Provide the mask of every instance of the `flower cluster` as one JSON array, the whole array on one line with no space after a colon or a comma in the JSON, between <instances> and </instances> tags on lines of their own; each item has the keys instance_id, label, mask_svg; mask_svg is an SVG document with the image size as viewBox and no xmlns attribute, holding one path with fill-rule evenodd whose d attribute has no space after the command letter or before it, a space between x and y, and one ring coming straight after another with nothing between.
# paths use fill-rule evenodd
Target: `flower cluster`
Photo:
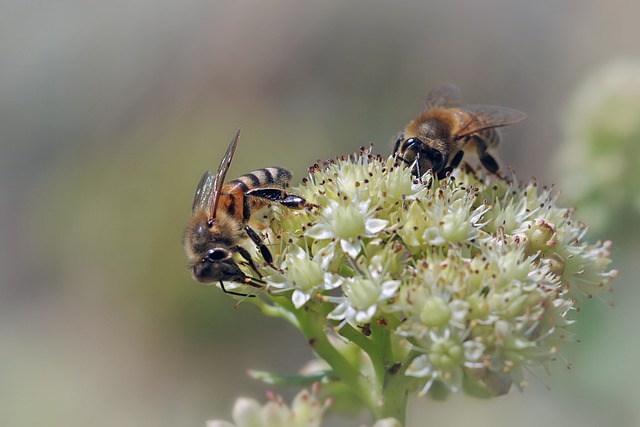
<instances>
[{"instance_id":1,"label":"flower cluster","mask_svg":"<svg viewBox=\"0 0 640 427\"><path fill-rule=\"evenodd\" d=\"M305 210L275 209L271 222L269 239L279 251L274 262L278 269L265 265L262 270L270 299L289 298L295 310L323 313L326 328L359 345L374 360L379 336L385 336L384 371L404 378L407 391L428 392L436 381L452 391L479 389L486 395L505 394L513 384L524 387L523 371L532 365L546 366L555 359L559 344L571 339L572 315L581 297L608 292L616 270L609 270L609 242L585 243L586 226L573 220L571 210L557 207L554 189L539 187L536 182L520 183L491 176L486 177L462 168L449 178L438 181L429 173L416 180L407 168L396 165L393 158L374 157L365 150L347 158L342 158L311 168L309 177L295 190L313 206Z\"/></svg>"},{"instance_id":2,"label":"flower cluster","mask_svg":"<svg viewBox=\"0 0 640 427\"><path fill-rule=\"evenodd\" d=\"M311 392L305 389L294 398L290 408L285 404L281 397L269 393L269 402L262 406L256 400L248 398L239 398L236 402L233 409L233 417L235 425L225 421L215 420L207 421L207 427L258 427L262 426L285 427L296 427L319 426L322 420L323 415L330 402L326 401L322 402L316 397L315 390Z\"/></svg>"},{"instance_id":3,"label":"flower cluster","mask_svg":"<svg viewBox=\"0 0 640 427\"><path fill-rule=\"evenodd\" d=\"M207 427L320 427L325 412L331 402L327 400L323 401L316 396L319 387L316 383L310 390L303 389L293 400L290 407L285 403L281 397L272 394L268 395L269 401L263 406L254 399L246 398L238 398L234 406L232 416L235 424L219 420L212 420L207 422ZM400 423L394 419L388 418L377 421L372 427L401 427Z\"/></svg>"}]
</instances>

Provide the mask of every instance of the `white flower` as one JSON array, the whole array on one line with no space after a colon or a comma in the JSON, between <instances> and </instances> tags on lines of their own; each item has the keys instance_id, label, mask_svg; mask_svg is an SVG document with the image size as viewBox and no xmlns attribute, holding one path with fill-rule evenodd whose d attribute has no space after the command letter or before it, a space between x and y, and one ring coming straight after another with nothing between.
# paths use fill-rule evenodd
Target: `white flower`
<instances>
[{"instance_id":1,"label":"white flower","mask_svg":"<svg viewBox=\"0 0 640 427\"><path fill-rule=\"evenodd\" d=\"M380 303L393 297L401 283L401 280L381 280L377 281L373 279L358 277L352 277L346 279L342 286L344 297L330 298L331 301L337 302L337 306L327 317L331 319L342 320L354 320L358 324L363 324L369 322L377 312Z\"/></svg>"},{"instance_id":2,"label":"white flower","mask_svg":"<svg viewBox=\"0 0 640 427\"><path fill-rule=\"evenodd\" d=\"M428 348L424 349L425 353L419 356L412 361L406 371L406 375L421 378L425 378L427 380L421 390L420 394L426 394L435 380L440 380L453 392L458 392L462 385L463 373L462 368L465 361L465 348L464 344L461 340L451 336L450 330L447 328L441 336L431 332L427 342Z\"/></svg>"},{"instance_id":3,"label":"white flower","mask_svg":"<svg viewBox=\"0 0 640 427\"><path fill-rule=\"evenodd\" d=\"M362 238L373 238L388 225L388 221L375 217L375 208L370 210L370 200L348 200L340 199L343 203L331 199L321 213L320 220L305 232L306 236L314 239L323 240L330 239L338 242L343 252L353 259L357 258L363 246Z\"/></svg>"},{"instance_id":4,"label":"white flower","mask_svg":"<svg viewBox=\"0 0 640 427\"><path fill-rule=\"evenodd\" d=\"M303 306L314 294L336 288L342 283L343 277L329 272L323 271L322 262L323 258L322 253L318 253L311 259L309 259L307 252L297 245L291 245L288 249L281 266L285 269L283 273L276 273L269 276L265 277L271 288L281 291L293 290L292 300L296 308Z\"/></svg>"}]
</instances>

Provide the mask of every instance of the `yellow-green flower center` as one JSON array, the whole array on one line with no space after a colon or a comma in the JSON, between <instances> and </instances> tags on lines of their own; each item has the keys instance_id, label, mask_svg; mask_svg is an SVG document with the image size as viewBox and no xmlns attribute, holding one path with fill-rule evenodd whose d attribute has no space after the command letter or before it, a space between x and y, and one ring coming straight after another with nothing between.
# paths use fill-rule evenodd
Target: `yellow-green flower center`
<instances>
[{"instance_id":1,"label":"yellow-green flower center","mask_svg":"<svg viewBox=\"0 0 640 427\"><path fill-rule=\"evenodd\" d=\"M440 327L447 324L451 316L451 311L447 304L440 297L429 297L423 304L420 314L420 319L425 326L432 327Z\"/></svg>"},{"instance_id":2,"label":"yellow-green flower center","mask_svg":"<svg viewBox=\"0 0 640 427\"><path fill-rule=\"evenodd\" d=\"M287 274L292 284L297 288L303 291L307 291L320 284L323 282L323 272L319 264L308 259L304 258L302 259L297 259L289 266Z\"/></svg>"},{"instance_id":3,"label":"yellow-green flower center","mask_svg":"<svg viewBox=\"0 0 640 427\"><path fill-rule=\"evenodd\" d=\"M362 234L365 229L365 219L359 210L354 205L349 205L345 206L339 206L335 211L331 223L332 228L336 237L340 239L347 239L354 238Z\"/></svg>"},{"instance_id":4,"label":"yellow-green flower center","mask_svg":"<svg viewBox=\"0 0 640 427\"><path fill-rule=\"evenodd\" d=\"M431 348L431 352L429 355L429 360L433 366L437 369L449 370L459 365L463 359L463 349L460 344L451 340L442 340L434 343Z\"/></svg>"}]
</instances>

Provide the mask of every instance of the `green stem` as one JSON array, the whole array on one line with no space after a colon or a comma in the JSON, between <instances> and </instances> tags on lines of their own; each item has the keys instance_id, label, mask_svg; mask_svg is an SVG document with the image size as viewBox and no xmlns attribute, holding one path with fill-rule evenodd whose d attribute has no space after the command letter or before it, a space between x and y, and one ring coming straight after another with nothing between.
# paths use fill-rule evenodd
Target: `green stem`
<instances>
[{"instance_id":1,"label":"green stem","mask_svg":"<svg viewBox=\"0 0 640 427\"><path fill-rule=\"evenodd\" d=\"M402 367L395 372L386 369L384 380L384 385L382 391L382 406L379 412L378 419L390 417L396 418L403 426L405 423L409 392L409 382L404 374L406 367Z\"/></svg>"},{"instance_id":2,"label":"green stem","mask_svg":"<svg viewBox=\"0 0 640 427\"><path fill-rule=\"evenodd\" d=\"M389 417L397 418L404 425L409 392L412 386L410 379L404 375L408 362L401 364L397 360L391 340L391 333L388 325L374 323L370 326L371 334L369 338L349 324L345 324L339 331L341 335L357 345L369 356L375 375L375 386L380 397L375 406L370 408L375 419L381 419Z\"/></svg>"},{"instance_id":3,"label":"green stem","mask_svg":"<svg viewBox=\"0 0 640 427\"><path fill-rule=\"evenodd\" d=\"M312 308L305 306L297 310L288 299L281 298L273 301L280 307L294 316L296 320L296 326L307 339L310 346L321 359L328 363L337 377L356 394L361 401L373 412L381 398L367 378L363 376L357 367L352 365L330 342L325 331L326 317Z\"/></svg>"},{"instance_id":4,"label":"green stem","mask_svg":"<svg viewBox=\"0 0 640 427\"><path fill-rule=\"evenodd\" d=\"M359 347L369 356L374 372L375 378L367 378L336 349L329 340L327 334L327 311L332 308L319 302L311 302L298 310L288 298L271 298L272 305L264 301L254 301L264 314L284 319L291 323L305 336L314 352L331 367L334 373L369 409L374 419L378 420L389 417L395 418L404 424L409 391L413 383L403 374L409 362L405 360L402 365L397 361L393 351L389 326L372 323L369 337L348 323L342 325L338 333Z\"/></svg>"},{"instance_id":5,"label":"green stem","mask_svg":"<svg viewBox=\"0 0 640 427\"><path fill-rule=\"evenodd\" d=\"M374 323L371 327L372 332L371 339L377 351L370 355L375 370L378 383L382 397L379 407L375 414L377 419L391 417L395 418L404 424L405 422L410 383L404 373L407 367L407 363L401 364L397 359L391 341L391 335L388 325Z\"/></svg>"},{"instance_id":6,"label":"green stem","mask_svg":"<svg viewBox=\"0 0 640 427\"><path fill-rule=\"evenodd\" d=\"M339 334L362 349L366 353L371 357L371 353L375 353L376 349L373 342L361 332L356 329L348 323L347 323L338 330Z\"/></svg>"}]
</instances>

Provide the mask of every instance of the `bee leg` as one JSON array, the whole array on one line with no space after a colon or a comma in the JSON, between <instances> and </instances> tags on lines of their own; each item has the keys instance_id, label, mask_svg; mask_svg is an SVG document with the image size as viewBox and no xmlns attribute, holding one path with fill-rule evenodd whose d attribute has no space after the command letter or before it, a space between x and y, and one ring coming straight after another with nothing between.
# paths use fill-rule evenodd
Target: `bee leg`
<instances>
[{"instance_id":1,"label":"bee leg","mask_svg":"<svg viewBox=\"0 0 640 427\"><path fill-rule=\"evenodd\" d=\"M482 164L490 173L497 174L499 170L499 166L494 157L487 153L485 153L481 158L480 156L480 160Z\"/></svg>"},{"instance_id":2,"label":"bee leg","mask_svg":"<svg viewBox=\"0 0 640 427\"><path fill-rule=\"evenodd\" d=\"M474 143L476 147L477 154L480 161L484 168L491 173L497 174L499 167L498 163L492 155L488 153L487 148L488 150L487 144L484 139L476 136L474 139Z\"/></svg>"},{"instance_id":3,"label":"bee leg","mask_svg":"<svg viewBox=\"0 0 640 427\"><path fill-rule=\"evenodd\" d=\"M401 157L400 158L399 151L400 145L404 139L404 138L403 134L401 134L394 144L393 153L395 157L401 160L406 162L406 160Z\"/></svg>"},{"instance_id":4,"label":"bee leg","mask_svg":"<svg viewBox=\"0 0 640 427\"><path fill-rule=\"evenodd\" d=\"M437 177L440 180L444 179L448 176L446 175L451 173L453 169L450 167L446 167L444 168L438 172Z\"/></svg>"},{"instance_id":5,"label":"bee leg","mask_svg":"<svg viewBox=\"0 0 640 427\"><path fill-rule=\"evenodd\" d=\"M453 158L451 162L449 167L453 170L455 168L459 166L462 160L464 155L464 151L463 150L459 150Z\"/></svg>"},{"instance_id":6,"label":"bee leg","mask_svg":"<svg viewBox=\"0 0 640 427\"><path fill-rule=\"evenodd\" d=\"M283 189L275 188L258 188L250 190L245 193L249 196L257 197L265 199L271 202L276 202L293 209L303 209L306 205L306 200L302 197L291 194L287 194Z\"/></svg>"},{"instance_id":7,"label":"bee leg","mask_svg":"<svg viewBox=\"0 0 640 427\"><path fill-rule=\"evenodd\" d=\"M451 161L450 165L442 169L438 174L438 179L442 179L446 177L446 175L452 172L455 168L459 166L461 162L464 155L464 151L463 150L459 150L455 155Z\"/></svg>"},{"instance_id":8,"label":"bee leg","mask_svg":"<svg viewBox=\"0 0 640 427\"><path fill-rule=\"evenodd\" d=\"M235 247L236 250L242 257L247 263L254 272L258 275L259 279L263 278L262 277L249 253L246 249L239 245ZM247 284L257 287L255 284L247 282ZM245 277L244 281L246 281L252 278L247 278Z\"/></svg>"},{"instance_id":9,"label":"bee leg","mask_svg":"<svg viewBox=\"0 0 640 427\"><path fill-rule=\"evenodd\" d=\"M403 133L399 135L394 144L394 146L393 150L396 155L398 152L399 147L404 137Z\"/></svg>"},{"instance_id":10,"label":"bee leg","mask_svg":"<svg viewBox=\"0 0 640 427\"><path fill-rule=\"evenodd\" d=\"M252 241L258 246L260 252L264 259L268 264L273 265L273 258L271 253L258 234L252 229L248 226L245 226L244 229L247 234ZM241 253L242 256L248 259L253 269L258 272L250 256L246 257ZM249 255L244 249L243 247L244 252Z\"/></svg>"},{"instance_id":11,"label":"bee leg","mask_svg":"<svg viewBox=\"0 0 640 427\"><path fill-rule=\"evenodd\" d=\"M306 200L302 197L290 194L286 194L286 196L282 201L278 202L284 206L294 209L301 209L305 207L306 205Z\"/></svg>"},{"instance_id":12,"label":"bee leg","mask_svg":"<svg viewBox=\"0 0 640 427\"><path fill-rule=\"evenodd\" d=\"M225 294L226 293L232 295L247 297L255 297L255 295L253 294L249 294L241 293L233 291L230 291L225 288L223 281L220 281L221 288Z\"/></svg>"},{"instance_id":13,"label":"bee leg","mask_svg":"<svg viewBox=\"0 0 640 427\"><path fill-rule=\"evenodd\" d=\"M403 131L397 135L393 150L394 154L398 154L400 151L401 144L405 141L405 132Z\"/></svg>"}]
</instances>

